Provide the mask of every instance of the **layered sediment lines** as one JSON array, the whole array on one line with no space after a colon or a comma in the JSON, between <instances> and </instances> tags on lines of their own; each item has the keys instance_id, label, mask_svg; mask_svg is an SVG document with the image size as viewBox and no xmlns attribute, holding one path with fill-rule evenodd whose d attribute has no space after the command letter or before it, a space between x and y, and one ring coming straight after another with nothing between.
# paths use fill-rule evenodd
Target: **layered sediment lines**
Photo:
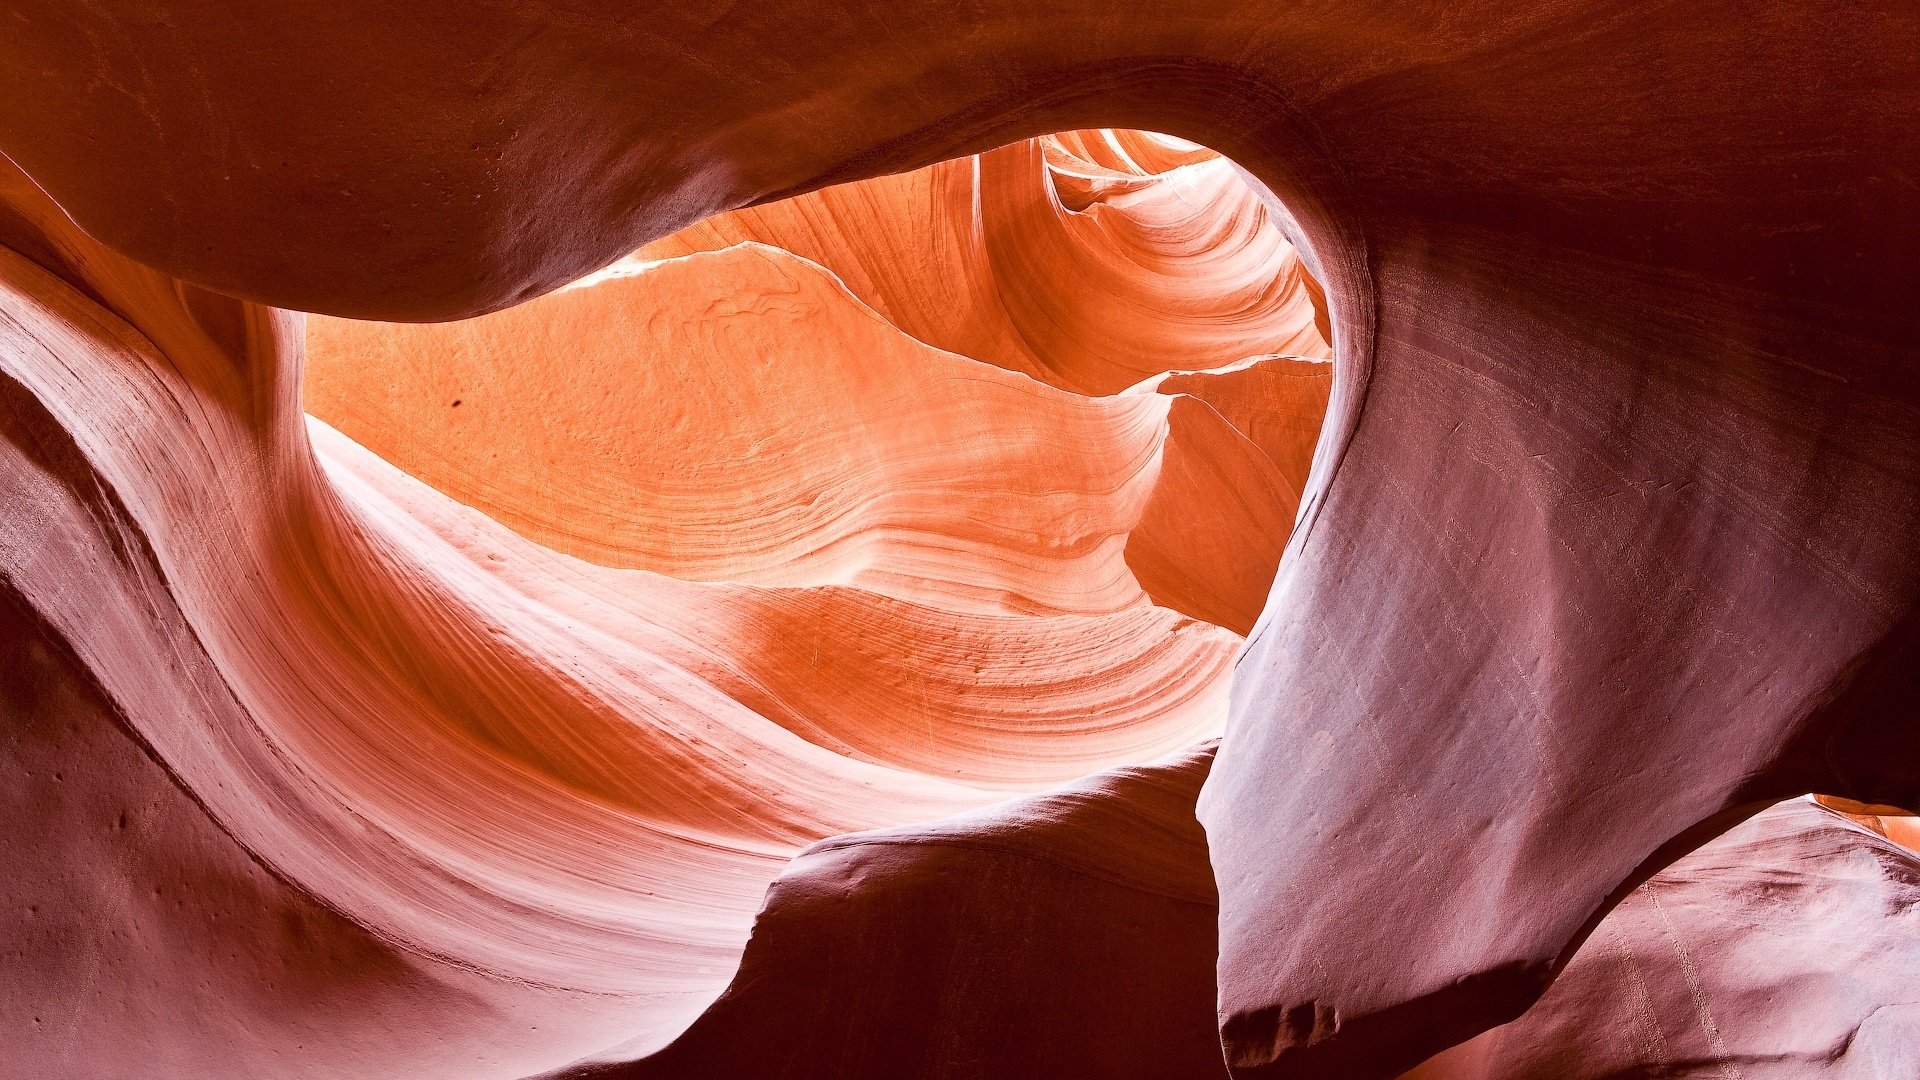
<instances>
[{"instance_id":1,"label":"layered sediment lines","mask_svg":"<svg viewBox=\"0 0 1920 1080\"><path fill-rule=\"evenodd\" d=\"M1140 177L1225 174L1183 142L1084 135L988 153L1049 131L1119 124L1173 132L1224 151L1257 182L1256 200L1326 295L1312 332L1336 354L1326 427L1264 607L1237 594L1247 568L1188 582L1171 524L1202 516L1100 506L1127 529L1120 560L1147 597L1225 635L1261 610L1235 667L1225 732L1196 804L1217 891L1217 1018L1226 1066L1239 1078L1382 1079L1513 1021L1469 1070L1687 1068L1732 1077L1786 1062L1913 1075L1912 1041L1878 1037L1914 997L1909 964L1841 988L1826 973L1903 955L1868 943L1907 915L1890 837L1920 802L1920 559L1920 335L1909 294L1920 273L1918 10L1909 2L1338 3L1241 0L1139 9L1096 0L649 6L601 1L260 6L168 0L131 10L20 0L0 37L0 147L20 171L5 194L6 590L35 642L19 710L58 706L70 753L121 754L137 741L233 843L178 829L181 881L259 857L288 892L259 882L248 895L306 927L407 954L394 979L492 971L509 997L547 980L629 1002L632 1033L671 1031L724 983L760 885L820 834L966 813L1046 782L1036 775L951 777L821 745L707 679L744 661L674 630L621 649L682 591L840 590L979 617L1101 619L1109 582L1047 587L1033 544L968 543L950 580L911 598L823 530L804 585L680 579L643 569L587 570L536 544L527 476L498 476L499 528L301 421L296 310L411 322L510 310L635 253L650 261L755 240L819 267L905 337L1091 400L1161 393L1144 379L1311 347L1251 342L1270 315L1317 306L1239 277L1250 218L1157 203ZM122 986L160 987L205 938L92 880L108 948L67 922L14 951L32 989L6 997L18 1068L60 1074L170 1029L196 1073L392 1017L324 979L247 1051L202 1024L127 1003L68 1011L94 1027L43 1034L31 1005ZM1850 933L1745 955L1750 931L1676 934L1691 883L1642 888L1708 853L1800 861L1814 907L1839 912ZM1156 479L1207 476L1235 455L1189 399L1262 448L1238 406L1184 388L1165 408ZM1750 843L1762 808L1815 791L1866 821L1816 843ZM30 770L50 827L108 837L117 798L81 799L62 758ZM875 566L918 560L939 515L826 499L822 509L906 530ZM1727 880L1736 917L1814 926L1760 902L1778 875L1743 862ZM84 878L108 847L39 843L26 880ZM213 952L203 986L280 986L252 955ZM1722 956L1581 957L1660 938L1727 943ZM449 988L413 1030L484 1031ZM1220 301L1151 283L1207 266L1235 284ZM1570 1018L1588 1015L1640 1048L1576 1050ZM851 242L871 203L927 208ZM1168 357L1159 319L1189 323L1192 356ZM996 593L975 570L1003 550L1017 579ZM729 886L693 897L662 890L692 874ZM1657 1016L1625 1022L1640 971ZM112 747L82 739L92 716L121 724ZM708 218L704 240L645 248ZM1026 878L1024 911L1061 896ZM1001 169L1040 197L987 187ZM1154 401L1089 406L1145 418ZM805 510L756 494L782 524ZM808 483L861 471L843 459Z\"/></svg>"},{"instance_id":2,"label":"layered sediment lines","mask_svg":"<svg viewBox=\"0 0 1920 1080\"><path fill-rule=\"evenodd\" d=\"M1212 954L1218 912L1204 839L1191 814L1213 754L1202 748L1163 762L1106 773L1057 791L933 825L841 837L809 848L776 882L734 985L683 1037L643 1062L585 1065L560 1075L566 1080L666 1080L708 1076L867 1080L1028 1074L1195 1080L1228 1076L1213 1029L1214 978L1194 957ZM1638 885L1589 935L1549 992L1522 1017L1425 1062L1400 1080L1516 1080L1523 1077L1876 1078L1905 1074L1920 1027L1920 1005L1911 996L1920 909L1920 856L1803 798L1769 808Z\"/></svg>"},{"instance_id":3,"label":"layered sediment lines","mask_svg":"<svg viewBox=\"0 0 1920 1080\"><path fill-rule=\"evenodd\" d=\"M775 881L734 985L687 1033L659 1053L638 1062L588 1064L560 1074L560 1080L679 1080L686 1077L767 1077L782 1080L920 1080L997 1075L1094 1076L1124 1080L1225 1080L1213 1017L1214 889L1193 804L1213 756L1209 744L1155 762L1102 773L1053 791L936 823L838 837L810 847Z\"/></svg>"},{"instance_id":4,"label":"layered sediment lines","mask_svg":"<svg viewBox=\"0 0 1920 1080\"><path fill-rule=\"evenodd\" d=\"M1318 292L1294 250L1228 159L1145 132L1101 130L1032 139L900 175L875 178L712 218L640 249L637 260L663 258L753 241L777 246L832 269L853 293L908 334L926 343L1081 393L1110 395L1167 370L1216 368L1264 353L1327 358L1324 311L1315 319Z\"/></svg>"},{"instance_id":5,"label":"layered sediment lines","mask_svg":"<svg viewBox=\"0 0 1920 1080\"><path fill-rule=\"evenodd\" d=\"M13 173L6 268L7 505L19 507L0 553L26 654L16 722L69 734L45 752L57 785L84 774L91 800L32 815L50 834L25 876L35 883L92 875L111 856L126 879L25 935L9 1008L37 1014L14 1064L26 1073L514 1077L593 1054L639 1055L673 1037L728 984L765 889L791 857L821 837L953 816L1121 763L1160 758L1219 731L1230 664L1277 562L1330 382L1325 362L1264 355L1235 358L1220 378L1284 370L1292 394L1189 395L1149 385L1090 397L918 341L857 298L824 266L757 241L622 269L495 316L437 327L313 320L212 295L105 251ZM171 965L203 987L202 1012L170 1022L139 1005ZM112 856L55 841L98 815ZM1284 289L1298 271L1279 240L1268 268ZM1233 204L1276 242L1251 194ZM209 935L251 947L193 956ZM327 970L296 979L302 948ZM196 819L176 849L165 821ZM221 995L252 995L237 1012L214 1008ZM881 204L871 230L907 213ZM101 745L97 763L59 758Z\"/></svg>"},{"instance_id":6,"label":"layered sediment lines","mask_svg":"<svg viewBox=\"0 0 1920 1080\"><path fill-rule=\"evenodd\" d=\"M902 599L980 611L1104 615L1141 605L1158 579L1137 580L1127 543L1145 519L1195 510L1226 516L1215 529L1148 526L1176 555L1203 551L1254 563L1235 580L1233 600L1256 613L1296 507L1305 470L1280 471L1309 455L1330 381L1327 364L1277 356L1244 361L1296 392L1281 397L1252 384L1228 394L1238 427L1198 394L1137 393L1087 398L915 341L856 300L823 267L758 243L657 263L475 321L419 327L316 321L311 408L386 458L540 543L603 565L643 568L687 579L787 586L852 585ZM1292 425L1270 453L1245 432ZM1210 468L1198 463L1235 455L1243 467Z\"/></svg>"}]
</instances>

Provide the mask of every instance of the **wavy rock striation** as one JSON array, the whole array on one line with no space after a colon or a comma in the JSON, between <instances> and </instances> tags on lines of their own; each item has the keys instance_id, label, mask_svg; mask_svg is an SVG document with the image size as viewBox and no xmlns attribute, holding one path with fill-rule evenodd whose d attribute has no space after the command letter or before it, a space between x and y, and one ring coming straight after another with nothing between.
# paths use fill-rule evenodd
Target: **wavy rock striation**
<instances>
[{"instance_id":1,"label":"wavy rock striation","mask_svg":"<svg viewBox=\"0 0 1920 1080\"><path fill-rule=\"evenodd\" d=\"M395 1048L432 1058L493 1014L463 977L492 972L499 994L588 993L621 999L640 1045L678 1029L726 980L761 884L820 835L969 812L1100 758L1060 738L1057 770L973 754L964 721L938 756L959 775L886 761L890 739L840 753L799 733L829 720L767 717L724 687L752 663L657 611L733 610L757 590L851 588L901 604L898 567L938 531L924 506L823 500L822 510L905 530L873 557L797 542L818 581L791 587L588 567L496 526L300 419L298 319L278 308L414 322L497 312L559 288L707 217L738 212L703 249L755 238L837 274L847 293L913 339L951 352L980 332L990 364L1072 393L1114 395L1149 376L1308 347L1312 289L1277 294L1238 252L1293 252L1326 288L1313 332L1336 356L1326 427L1271 592L1237 665L1225 734L1197 805L1219 894L1217 1000L1226 1063L1240 1077L1384 1078L1520 1015L1577 967L1612 911L1645 930L1642 884L1766 805L1814 790L1862 808L1920 806L1920 559L1920 336L1909 293L1920 272L1920 100L1911 91L1920 15L1911 3L1688 2L1222 3L1137 9L1093 0L651 6L591 1L233 6L174 0L129 9L17 0L0 37L0 148L7 155L0 335L9 421L0 567L25 636L11 709L62 708L53 749L127 763L127 787L45 788L46 758L18 766L55 826L89 843L39 843L26 878L60 882L110 864L119 790L195 800L221 832L173 830L251 895L249 953L210 953L201 987L284 985L258 958L298 950L294 924L399 958L364 970L447 987ZM235 1031L291 1061L314 1014L362 1033L392 1026L381 995L323 980L275 1025L157 1016L132 996L60 1013L97 1026L44 1033L34 1004L170 981L168 958L202 953L185 917L91 881L92 944L69 922L35 938L9 1018L20 1068L56 1074L153 1044L208 1075L243 1065ZM1179 513L1103 506L1140 590L1196 618L1194 640L1245 622L1247 566L1180 556ZM1106 581L1042 588L1033 544L970 540L936 610L1104 602ZM1170 131L1220 149L1246 170L1285 250L1237 213L1159 202L1151 192L1230 171L1170 139L1079 135L987 153L1046 132L1108 124ZM924 256L840 259L853 209L788 220L779 200L862 179L928 210L881 229ZM1167 403L1155 494L1205 479L1257 426ZM1896 977L1859 1011L1820 1001L1782 1062L1913 997ZM1738 967L1680 963L1681 1007L1768 983ZM1206 265L1234 284L1226 303L1153 283ZM1175 357L1134 308L1189 325L1201 363ZM1706 1050L1727 1077L1757 1060L1727 1027ZM309 1070L339 1076L353 1056L344 1033ZM975 567L1007 551L1009 587L984 588ZM974 154L933 181L879 178ZM1305 345L1248 344L1274 318ZM507 515L526 477L488 475ZM1094 407L1150 418L1152 399ZM719 559L698 527L685 558ZM861 472L841 458L808 484Z\"/></svg>"},{"instance_id":2,"label":"wavy rock striation","mask_svg":"<svg viewBox=\"0 0 1920 1080\"><path fill-rule=\"evenodd\" d=\"M639 1055L677 1035L729 982L766 887L790 858L821 837L943 817L1192 744L1221 727L1229 665L1277 561L1329 383L1322 361L1243 357L1220 378L1273 369L1292 393L1185 394L1152 385L1092 398L926 344L890 324L821 265L758 242L631 266L486 319L432 326L312 321L211 294L115 255L79 233L38 190L10 174L6 272L7 504L20 508L1 552L23 671L8 713L50 741L12 766L26 780L85 778L87 794L19 809L45 836L22 883L35 919L19 942L20 1075L522 1076L591 1054ZM1275 287L1295 291L1298 267L1250 194L1232 205L1265 231ZM142 996L190 972L201 997L190 1018L153 1016ZM1210 983L1210 944L1172 956L1194 986ZM1139 174L1135 201L1187 198L1183 186ZM34 891L71 878L91 890L77 905ZM1189 1041L1213 1042L1205 1007L1190 1010Z\"/></svg>"},{"instance_id":3,"label":"wavy rock striation","mask_svg":"<svg viewBox=\"0 0 1920 1080\"><path fill-rule=\"evenodd\" d=\"M867 1080L1033 1075L1210 1080L1226 1077L1213 1017L1214 892L1193 804L1213 752L1204 746L1161 762L1102 773L1061 789L937 823L834 838L809 848L774 882L733 986L684 1036L640 1062L587 1064L557 1075L564 1080L663 1080L705 1076Z\"/></svg>"}]
</instances>

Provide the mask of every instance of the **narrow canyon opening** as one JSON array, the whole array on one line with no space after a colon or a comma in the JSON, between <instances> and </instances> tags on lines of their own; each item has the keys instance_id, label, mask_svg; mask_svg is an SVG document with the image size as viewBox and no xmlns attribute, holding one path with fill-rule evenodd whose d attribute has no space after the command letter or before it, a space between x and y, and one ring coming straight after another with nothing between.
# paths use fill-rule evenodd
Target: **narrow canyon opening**
<instances>
[{"instance_id":1,"label":"narrow canyon opening","mask_svg":"<svg viewBox=\"0 0 1920 1080\"><path fill-rule=\"evenodd\" d=\"M500 313L449 324L389 324L309 317L305 399L324 458L342 437L541 546L590 564L701 584L680 632L726 639L752 672L728 691L805 739L846 755L1014 791L1173 751L1220 730L1230 658L1262 609L1301 497L1332 380L1323 295L1232 163L1200 146L1152 133L1095 129L1029 139L993 151L717 217L661 240L568 288Z\"/></svg>"},{"instance_id":2,"label":"narrow canyon opening","mask_svg":"<svg viewBox=\"0 0 1920 1080\"><path fill-rule=\"evenodd\" d=\"M1911 807L1920 806L1920 336L1907 294L1920 275L1920 99L1910 91L1920 12L1911 2L1566 5L1216 4L1142 11L1084 0L734 5L543 2L302 5L20 3L0 36L0 769L11 873L0 878L0 1078L247 1080L1601 1080L1879 1080L1920 1074L1920 862Z\"/></svg>"},{"instance_id":3,"label":"narrow canyon opening","mask_svg":"<svg viewBox=\"0 0 1920 1080\"><path fill-rule=\"evenodd\" d=\"M1333 380L1323 293L1233 163L1200 146L1142 131L1072 131L723 215L657 241L569 287L498 313L447 324L393 324L308 316L303 394L313 453L326 476L328 617L397 643L349 642L340 682L379 686L308 710L299 729L274 733L365 816L416 848L466 852L459 875L539 912L497 964L547 981L646 999L622 1015L617 1059L643 1057L680 1032L727 984L769 885L808 844L838 834L1038 811L1008 798L1113 781L1111 770L1152 763L1175 780L1145 805L1179 836L1180 868L1149 883L1206 904L1211 893L1191 800L1225 720L1233 661L1262 609L1295 519ZM1207 1035L1204 964L1176 981L1186 1057ZM1126 875L1101 845L1081 857L1089 873ZM1211 934L1210 923L1185 908L1177 932ZM402 762L425 754L441 764L417 773Z\"/></svg>"}]
</instances>

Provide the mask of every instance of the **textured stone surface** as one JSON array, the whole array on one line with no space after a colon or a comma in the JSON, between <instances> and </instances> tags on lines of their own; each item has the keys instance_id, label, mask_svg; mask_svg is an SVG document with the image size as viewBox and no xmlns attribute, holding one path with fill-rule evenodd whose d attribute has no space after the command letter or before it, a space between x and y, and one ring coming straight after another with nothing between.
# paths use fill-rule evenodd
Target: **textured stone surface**
<instances>
[{"instance_id":1,"label":"textured stone surface","mask_svg":"<svg viewBox=\"0 0 1920 1080\"><path fill-rule=\"evenodd\" d=\"M7 1076L518 1077L593 1056L631 1059L673 1039L729 983L767 884L808 844L833 834L929 820L1186 747L1222 726L1229 664L1276 563L1304 477L1281 472L1310 446L1329 381L1324 362L1253 355L1227 367L1246 390L1202 398L1145 383L1126 394L1092 398L917 341L866 306L820 265L758 243L625 267L506 313L448 326L321 323L311 405L393 460L300 413L307 330L300 316L214 295L116 255L80 233L24 177L10 172L0 353L4 382L8 686L10 817L23 832L4 1015L15 1038ZM1213 1050L1211 907L1175 904L1178 941L1133 927L1145 973L1181 972L1185 1047ZM1209 896L1189 766L1159 825L1182 835L1184 882L1148 886ZM1115 993L1070 1004L1062 1022L1124 1024L1145 1047L1162 1045L1152 999ZM1267 235L1268 268L1298 332L1313 333L1296 261L1246 190L1233 206ZM1126 815L1068 829L1107 858L1167 861ZM1054 951L1025 952L1023 978L1114 947L1070 918ZM1173 182L1135 175L1134 203L1184 196ZM1120 1047L1061 1043L1057 1060L1112 1061ZM157 1007L170 981L192 983L185 1017ZM1161 605L1152 561L1196 615ZM909 213L878 205L868 231ZM1270 368L1292 392L1263 394Z\"/></svg>"},{"instance_id":2,"label":"textured stone surface","mask_svg":"<svg viewBox=\"0 0 1920 1080\"><path fill-rule=\"evenodd\" d=\"M1221 898L1219 993L1227 1060L1245 1076L1384 1077L1523 1011L1600 917L1656 870L1764 803L1814 790L1867 805L1920 805L1916 518L1920 516L1920 342L1909 293L1920 272L1920 102L1911 91L1920 15L1910 2L1332 3L1127 6L1092 1L652 7L600 2L285 6L246 13L203 0L112 10L16 2L0 44L0 148L91 235L155 271L0 220L8 246L81 287L67 289L8 256L4 360L88 464L9 500L6 564L11 587L129 714L202 718L140 729L206 799L274 805L257 778L279 768L161 735L245 730L263 717L457 712L450 728L550 765L593 805L690 806L607 766L597 736L515 724L618 694L593 684L600 651L572 645L576 615L525 644L471 574L372 589L409 550L326 493L300 439L290 318L202 291L339 315L431 320L499 309L564 284L708 214L968 154L1050 130L1119 123L1204 140L1267 184L1324 283L1338 378L1304 510L1236 676L1230 721L1200 805ZM552 898L579 885L568 868L646 846L614 822L576 852L546 842L546 803L407 796L436 838L400 846L382 800L464 745L346 744L309 730L274 730L259 744L317 763L299 782L366 812L342 836L298 803L259 818L286 832L241 837L306 883L326 851L360 855L337 903L371 923L486 953L491 963L630 990L656 957L596 902L578 925L474 897ZM748 854L686 853L764 876L813 831L859 827L878 776L829 795L678 810L703 829L753 825L765 845ZM498 824L513 889L431 892L419 853L473 850L467 831ZM821 774L756 747L738 756L765 796ZM591 658L528 682L480 659L549 648ZM978 794L912 776L886 802L941 814ZM748 909L720 906L696 962L709 967ZM332 789L392 761L377 790ZM1017 326L1059 309L1010 304ZM134 316L145 344L95 308Z\"/></svg>"},{"instance_id":3,"label":"textured stone surface","mask_svg":"<svg viewBox=\"0 0 1920 1080\"><path fill-rule=\"evenodd\" d=\"M765 1077L771 1080L953 1080L1026 1075L1167 1080L1225 1080L1213 1015L1214 897L1204 838L1191 809L1212 754L1205 747L1160 763L1104 773L1063 789L935 824L839 837L814 846L792 863L770 890L734 985L684 1036L658 1054L635 1063L588 1065L560 1074L568 1080L678 1080L683 1077Z\"/></svg>"},{"instance_id":4,"label":"textured stone surface","mask_svg":"<svg viewBox=\"0 0 1920 1080\"><path fill-rule=\"evenodd\" d=\"M1520 1019L1452 1049L1409 1074L1404 1080L1503 1080L1640 1076L1797 1080L1804 1077L1884 1078L1910 1074L1920 1055L1920 995L1914 994L1920 959L1920 861L1913 853L1802 799L1770 809L1675 863L1635 889L1601 922L1543 998Z\"/></svg>"}]
</instances>

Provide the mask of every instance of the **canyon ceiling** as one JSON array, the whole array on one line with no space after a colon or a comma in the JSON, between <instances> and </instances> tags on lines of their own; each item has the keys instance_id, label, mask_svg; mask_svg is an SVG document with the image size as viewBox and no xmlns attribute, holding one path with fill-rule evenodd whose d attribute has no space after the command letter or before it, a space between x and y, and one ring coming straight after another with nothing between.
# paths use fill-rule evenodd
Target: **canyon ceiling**
<instances>
[{"instance_id":1,"label":"canyon ceiling","mask_svg":"<svg viewBox=\"0 0 1920 1080\"><path fill-rule=\"evenodd\" d=\"M1920 8L1906 0L1087 3L1074 0L629 5L590 0L236 5L197 0L108 5L0 0L0 769L11 866L0 880L0 1077L1251 1079L1888 1078L1920 1067L1920 143Z\"/></svg>"}]
</instances>

